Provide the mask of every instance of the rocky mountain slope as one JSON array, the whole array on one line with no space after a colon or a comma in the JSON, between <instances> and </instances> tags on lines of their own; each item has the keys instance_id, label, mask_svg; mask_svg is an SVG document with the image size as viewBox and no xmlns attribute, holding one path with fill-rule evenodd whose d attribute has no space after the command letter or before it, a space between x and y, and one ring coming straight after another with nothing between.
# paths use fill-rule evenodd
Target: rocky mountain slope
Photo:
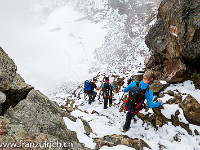
<instances>
[{"instance_id":1,"label":"rocky mountain slope","mask_svg":"<svg viewBox=\"0 0 200 150\"><path fill-rule=\"evenodd\" d=\"M0 58L1 56L0 65L0 75L1 79L0 84L0 116L0 147L8 148L33 149L49 149L53 146L47 145L41 145L45 143L56 143L57 141L70 149L88 149L78 141L77 136L75 132L69 130L63 119L64 116L70 118L70 115L66 112L62 111L55 102L50 101L49 98L44 95L39 91L35 90L32 86L26 84L22 77L17 73L17 68L15 64L9 56L5 52L1 47L0 50ZM32 147L27 143L41 144L40 146L36 147ZM67 148L61 147L57 147L57 149L65 149ZM15 145L6 145L8 143ZM1 145L4 143L5 145Z\"/></svg>"},{"instance_id":2,"label":"rocky mountain slope","mask_svg":"<svg viewBox=\"0 0 200 150\"><path fill-rule=\"evenodd\" d=\"M119 93L114 95L113 102L113 106L105 110L103 108L103 98L97 99L89 106L87 97L83 92L83 83L79 84L72 83L74 88L64 86L59 88L56 92L49 95L50 99L39 91L35 90L32 86L26 84L22 77L17 72L17 68L14 62L8 56L2 48L0 48L0 127L0 144L8 142L19 144L20 143L33 143L58 142L67 144L67 149L109 149L111 147L118 149L183 149L199 149L200 143L199 133L200 131L200 124L199 115L200 111L199 90L195 89L192 82L188 81L178 84L170 84L188 79L191 74L186 74L186 72L199 72L199 52L199 0L195 1L187 1L163 0L160 6L158 17L156 24L150 29L156 18L159 1L144 1L126 0L128 1L113 0L105 1L104 5L99 1L75 1L71 3L74 7L87 14L87 17L81 19L88 19L95 22L107 21L105 28L108 32L105 43L99 49L95 50L95 54L98 61L91 66L90 72L97 72L102 66L102 64L108 64L106 71L97 74L98 81L96 85L100 86L103 80L104 76L109 75L111 81ZM164 103L163 107L152 109L146 108L133 118L130 131L126 133L122 133L122 127L124 123L126 114L123 102L128 96L123 94L123 90L127 85L127 80L131 75L136 80L141 80L142 74L138 73L144 65L144 57L149 57L148 48L152 54L146 67L155 71L156 78L150 86L154 93L154 102L158 99L162 99ZM145 34L149 31L146 40L147 48L144 42ZM32 149L46 149L43 147L32 147ZM20 149L29 149L21 145ZM53 149L55 148L49 145L47 149ZM57 147L55 149L66 149ZM69 91L75 89L72 93Z\"/></svg>"},{"instance_id":3,"label":"rocky mountain slope","mask_svg":"<svg viewBox=\"0 0 200 150\"><path fill-rule=\"evenodd\" d=\"M200 120L198 119L200 108L199 100L196 94L200 91L198 89L195 94L191 92L196 90L194 89L188 90L186 86L192 86L192 83L188 81L183 84L177 85L171 85L163 81L155 80L151 83L150 87L155 94L154 97L154 102L158 99L162 99L164 103L162 107L150 109L146 106L132 121L131 128L128 132L122 134L122 128L125 122L126 113L124 109L124 101L128 96L122 92L127 83L128 76L127 78L125 74L118 74L114 72L110 74L110 80L120 93L114 94L113 105L107 109L103 109L103 97L97 98L90 106L88 103L88 97L83 92L83 83L70 95L64 91L49 97L54 101L58 102L61 108L77 118L75 120L70 122L70 129L76 132L80 141L84 142L87 147L98 150L99 149L108 149L111 147L118 149L118 145L124 145L124 149L130 147L138 150L141 149L198 149L200 140L199 138L200 124ZM97 85L100 86L105 74L100 72L97 76L98 80ZM133 79L140 81L142 75L134 75ZM86 122L81 123L83 118ZM79 128L84 128L84 130L77 129ZM68 119L64 120L69 123ZM184 90L180 88L184 86Z\"/></svg>"}]
</instances>

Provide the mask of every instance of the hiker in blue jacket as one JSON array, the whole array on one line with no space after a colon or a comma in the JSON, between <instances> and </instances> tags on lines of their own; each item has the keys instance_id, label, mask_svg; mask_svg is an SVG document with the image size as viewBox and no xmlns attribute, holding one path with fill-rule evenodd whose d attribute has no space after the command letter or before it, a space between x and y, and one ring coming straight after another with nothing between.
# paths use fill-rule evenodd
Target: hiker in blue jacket
<instances>
[{"instance_id":1,"label":"hiker in blue jacket","mask_svg":"<svg viewBox=\"0 0 200 150\"><path fill-rule=\"evenodd\" d=\"M163 100L157 100L160 102L153 103L153 94L152 90L148 88L149 84L148 83L153 80L153 72L149 70L148 71L147 70L143 76L143 81L142 79L140 83L139 81L139 84L134 81L127 86L124 90L125 93L130 91L130 89L138 84L139 88L143 90L144 90L144 99L147 99L148 106L149 108L153 108L158 107L163 104L162 101ZM128 111L126 118L126 121L123 127L123 132L125 132L129 130L130 128L131 121L132 117L136 115L138 112L139 114L139 110L135 111L131 112L133 111ZM126 103L128 100L128 99L124 102Z\"/></svg>"}]
</instances>

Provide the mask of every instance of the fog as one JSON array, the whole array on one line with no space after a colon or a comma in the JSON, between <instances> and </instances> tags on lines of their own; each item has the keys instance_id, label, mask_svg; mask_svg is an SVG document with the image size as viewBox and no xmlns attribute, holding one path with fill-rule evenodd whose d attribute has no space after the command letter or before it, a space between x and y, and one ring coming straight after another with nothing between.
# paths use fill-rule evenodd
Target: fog
<instances>
[{"instance_id":1,"label":"fog","mask_svg":"<svg viewBox=\"0 0 200 150\"><path fill-rule=\"evenodd\" d=\"M65 5L56 7L55 2L48 0L0 0L0 18L1 22L0 29L0 45L14 61L18 67L18 72L25 80L29 84L33 85L35 88L45 92L62 82L71 81L81 81L88 77L88 71L94 59L93 51L100 46L104 42L105 32L102 28L104 23L99 24L95 24L87 20L77 21L73 21L85 17L84 15L78 12L74 12L70 6Z\"/></svg>"}]
</instances>

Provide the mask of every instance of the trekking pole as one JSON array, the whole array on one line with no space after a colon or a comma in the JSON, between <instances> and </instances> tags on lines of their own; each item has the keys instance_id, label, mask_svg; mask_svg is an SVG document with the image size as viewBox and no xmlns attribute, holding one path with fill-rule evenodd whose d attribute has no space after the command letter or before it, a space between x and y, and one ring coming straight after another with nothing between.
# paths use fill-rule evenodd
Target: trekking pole
<instances>
[{"instance_id":1,"label":"trekking pole","mask_svg":"<svg viewBox=\"0 0 200 150\"><path fill-rule=\"evenodd\" d=\"M122 100L122 98L123 98L125 93L123 93L123 94L119 100L119 106Z\"/></svg>"}]
</instances>

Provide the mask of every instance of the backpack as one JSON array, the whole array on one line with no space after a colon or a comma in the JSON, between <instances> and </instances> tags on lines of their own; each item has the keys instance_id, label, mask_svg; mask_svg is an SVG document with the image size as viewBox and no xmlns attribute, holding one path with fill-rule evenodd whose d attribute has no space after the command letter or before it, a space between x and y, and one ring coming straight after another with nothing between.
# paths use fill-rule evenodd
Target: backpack
<instances>
[{"instance_id":1,"label":"backpack","mask_svg":"<svg viewBox=\"0 0 200 150\"><path fill-rule=\"evenodd\" d=\"M127 80L127 84L129 85L133 80L133 78L131 76L130 79Z\"/></svg>"},{"instance_id":2,"label":"backpack","mask_svg":"<svg viewBox=\"0 0 200 150\"><path fill-rule=\"evenodd\" d=\"M109 82L105 82L103 86L103 97L106 98L112 98L112 88L110 83Z\"/></svg>"},{"instance_id":3,"label":"backpack","mask_svg":"<svg viewBox=\"0 0 200 150\"><path fill-rule=\"evenodd\" d=\"M84 92L87 93L92 93L92 85L91 81L87 80L84 82Z\"/></svg>"},{"instance_id":4,"label":"backpack","mask_svg":"<svg viewBox=\"0 0 200 150\"><path fill-rule=\"evenodd\" d=\"M139 82L136 82L136 86L135 86L130 89L128 95L129 93L129 95L126 101L125 102L125 109L130 112L133 113L137 114L140 110L144 108L144 106L145 94L146 90L150 89L148 87L145 89L141 89L139 86Z\"/></svg>"}]
</instances>

